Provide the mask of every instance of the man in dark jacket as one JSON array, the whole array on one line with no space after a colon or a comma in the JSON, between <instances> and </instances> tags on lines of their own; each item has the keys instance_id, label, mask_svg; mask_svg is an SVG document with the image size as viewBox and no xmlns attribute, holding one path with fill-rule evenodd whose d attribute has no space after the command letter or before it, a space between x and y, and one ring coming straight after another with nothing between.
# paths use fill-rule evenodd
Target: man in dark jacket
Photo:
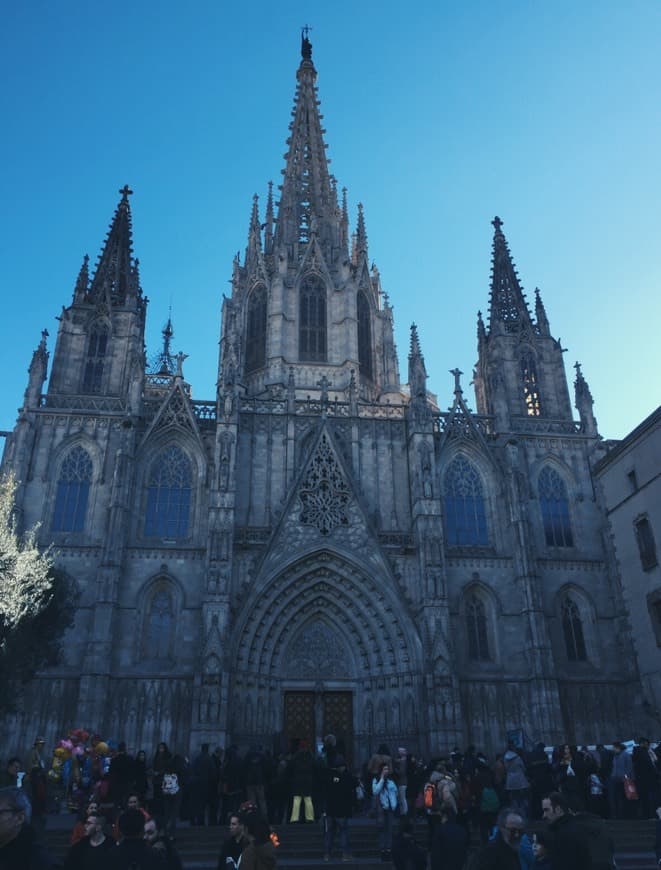
<instances>
[{"instance_id":1,"label":"man in dark jacket","mask_svg":"<svg viewBox=\"0 0 661 870\"><path fill-rule=\"evenodd\" d=\"M144 838L144 816L139 810L131 809L126 811L120 816L118 824L122 840L118 845L113 847L107 851L98 865L101 870L131 870L134 866L142 870L163 870L163 863L160 856L152 850Z\"/></svg>"},{"instance_id":2,"label":"man in dark jacket","mask_svg":"<svg viewBox=\"0 0 661 870\"><path fill-rule=\"evenodd\" d=\"M58 865L37 841L34 832L29 824L31 811L30 802L21 788L5 788L0 790L0 869L5 870L54 870Z\"/></svg>"},{"instance_id":3,"label":"man in dark jacket","mask_svg":"<svg viewBox=\"0 0 661 870\"><path fill-rule=\"evenodd\" d=\"M469 834L466 826L457 823L455 813L449 808L443 808L441 812L440 823L436 825L433 832L431 854L431 870L461 870L464 866L468 852L469 842Z\"/></svg>"},{"instance_id":4,"label":"man in dark jacket","mask_svg":"<svg viewBox=\"0 0 661 870\"><path fill-rule=\"evenodd\" d=\"M640 800L642 819L655 819L655 812L658 801L658 760L655 752L651 749L648 738L640 738L637 746L633 749L632 758L633 772Z\"/></svg>"},{"instance_id":5,"label":"man in dark jacket","mask_svg":"<svg viewBox=\"0 0 661 870\"><path fill-rule=\"evenodd\" d=\"M335 755L333 759L333 767L326 772L325 790L324 794L326 815L324 837L325 843L324 860L329 860L333 847L336 831L339 831L340 846L342 853L342 861L351 861L348 831L348 819L352 816L353 802L355 791L355 781L352 775L348 772L344 758L340 755Z\"/></svg>"},{"instance_id":6,"label":"man in dark jacket","mask_svg":"<svg viewBox=\"0 0 661 870\"><path fill-rule=\"evenodd\" d=\"M238 814L231 814L229 821L229 836L223 843L219 857L218 864L218 870L236 870L243 852L249 843L245 835L244 827Z\"/></svg>"},{"instance_id":7,"label":"man in dark jacket","mask_svg":"<svg viewBox=\"0 0 661 870\"><path fill-rule=\"evenodd\" d=\"M471 864L471 870L520 870L521 866L519 856L521 840L524 830L523 818L516 812L511 809L503 809L499 815L498 820L498 831L495 837L477 853L475 864Z\"/></svg>"},{"instance_id":8,"label":"man in dark jacket","mask_svg":"<svg viewBox=\"0 0 661 870\"><path fill-rule=\"evenodd\" d=\"M589 848L571 813L565 796L558 792L552 792L549 796L543 799L542 804L543 817L548 823L548 830L551 836L551 842L550 849L552 870L593 870L593 865Z\"/></svg>"}]
</instances>

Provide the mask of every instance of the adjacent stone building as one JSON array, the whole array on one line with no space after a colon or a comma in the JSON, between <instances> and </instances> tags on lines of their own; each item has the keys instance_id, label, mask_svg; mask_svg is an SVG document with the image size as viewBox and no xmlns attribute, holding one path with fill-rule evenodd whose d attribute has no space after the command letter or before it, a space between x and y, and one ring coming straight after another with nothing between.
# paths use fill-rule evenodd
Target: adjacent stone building
<instances>
[{"instance_id":1,"label":"adjacent stone building","mask_svg":"<svg viewBox=\"0 0 661 870\"><path fill-rule=\"evenodd\" d=\"M310 43L304 36L283 182L277 203L270 186L263 215L254 200L245 257L233 263L231 294L223 302L217 396L196 400L183 372L184 355L172 356L168 322L158 365L147 367L143 345L147 305L132 248L130 190L125 187L92 277L85 257L70 304L62 312L49 376L45 334L33 356L23 407L2 461L20 479L19 507L25 527L41 521L40 540L56 545L58 564L78 582L82 595L61 668L37 678L26 693L25 710L4 724L3 745L10 746L41 732L51 738L73 725L86 725L149 752L160 738L178 746L260 742L279 749L292 737L318 738L333 730L358 760L382 740L424 752L472 742L491 752L503 747L507 731L522 729L531 740L607 740L629 731L638 682L622 595L607 544L606 518L595 497L591 464L599 439L589 389L579 369L574 386L579 420L574 421L560 343L553 336L539 292L530 311L499 220L495 218L488 319L477 324L476 413L469 408L457 370L442 412L431 392L415 326L411 330L407 382L402 382L393 335L393 312L370 257L362 207L352 233L346 196L328 170Z\"/></svg>"},{"instance_id":2,"label":"adjacent stone building","mask_svg":"<svg viewBox=\"0 0 661 870\"><path fill-rule=\"evenodd\" d=\"M661 533L661 406L611 449L595 466L595 473L607 510L623 590L624 604L629 615L642 686L644 708L654 721L657 729L661 722L661 576L657 546Z\"/></svg>"}]
</instances>

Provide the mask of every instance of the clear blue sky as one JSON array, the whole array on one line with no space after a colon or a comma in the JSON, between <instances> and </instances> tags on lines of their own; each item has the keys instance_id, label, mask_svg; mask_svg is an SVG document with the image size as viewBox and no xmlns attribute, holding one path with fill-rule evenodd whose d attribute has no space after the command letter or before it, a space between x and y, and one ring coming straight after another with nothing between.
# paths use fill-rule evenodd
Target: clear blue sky
<instances>
[{"instance_id":1,"label":"clear blue sky","mask_svg":"<svg viewBox=\"0 0 661 870\"><path fill-rule=\"evenodd\" d=\"M476 311L487 310L492 230L490 220L499 214L529 300L540 286L554 336L561 337L569 370L578 358L593 392L601 433L621 438L659 404L661 285L661 63L661 4L656 0L570 0L481 2L422 1L412 5L336 0L332 3L121 0L113 3L26 0L5 4L0 35L2 208L0 235L2 300L0 429L12 428L25 386L27 365L45 326L53 349L59 312L69 302L84 252L95 262L124 182L133 187L134 246L149 303L147 349L154 354L172 301L175 349L189 353L184 370L197 398L214 397L221 296L229 287L232 256L245 248L252 194L258 192L263 206L269 178L279 182L299 57L300 25L309 23L333 173L348 190L352 222L363 201L371 252L394 307L401 372L406 380L409 324L417 322L432 389L443 408L451 402L453 366L469 374L476 359Z\"/></svg>"}]
</instances>

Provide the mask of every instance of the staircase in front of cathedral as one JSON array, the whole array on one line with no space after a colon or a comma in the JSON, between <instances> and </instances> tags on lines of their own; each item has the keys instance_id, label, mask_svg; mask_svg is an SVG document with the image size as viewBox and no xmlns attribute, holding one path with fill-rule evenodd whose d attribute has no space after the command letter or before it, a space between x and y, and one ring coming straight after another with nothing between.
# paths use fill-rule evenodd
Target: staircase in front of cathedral
<instances>
[{"instance_id":1,"label":"staircase in front of cathedral","mask_svg":"<svg viewBox=\"0 0 661 870\"><path fill-rule=\"evenodd\" d=\"M277 870L320 867L337 868L357 867L361 870L377 870L389 865L380 861L378 842L378 831L375 821L359 817L350 821L351 862L342 862L338 843L329 863L323 861L323 821L275 826L280 842L277 852ZM655 822L645 820L607 822L616 847L617 870L650 870L657 866L654 856ZM220 847L228 833L226 827L190 827L183 822L178 829L176 844L181 856L184 870L217 870ZM47 834L50 847L59 859L66 853L74 816L59 816ZM416 828L416 839L421 844L426 843L427 825L420 821ZM530 830L542 829L542 823L534 823ZM473 831L472 848L477 848L478 842Z\"/></svg>"}]
</instances>

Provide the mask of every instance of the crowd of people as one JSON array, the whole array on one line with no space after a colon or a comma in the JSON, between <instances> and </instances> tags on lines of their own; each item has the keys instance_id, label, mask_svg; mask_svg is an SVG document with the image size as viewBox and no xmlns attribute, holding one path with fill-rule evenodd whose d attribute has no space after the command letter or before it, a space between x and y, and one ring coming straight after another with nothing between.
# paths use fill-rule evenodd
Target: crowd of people
<instances>
[{"instance_id":1,"label":"crowd of people","mask_svg":"<svg viewBox=\"0 0 661 870\"><path fill-rule=\"evenodd\" d=\"M151 758L143 750L132 756L121 742L98 778L75 792L82 797L65 865L66 870L88 870L92 868L132 866L140 855L141 866L182 870L175 842L178 821L184 817L192 826L229 824L229 832L219 856L219 870L269 870L276 866L276 843L270 825L322 823L320 849L327 862L338 846L342 862L352 863L350 818L363 815L377 820L381 860L400 870L462 870L468 863L472 828L482 845L470 858L470 870L557 870L599 870L613 866L613 846L603 819L660 817L661 748L641 738L632 749L622 744L581 748L565 745L550 750L540 743L529 753L511 744L491 762L473 747L425 761L399 746L394 753L384 743L355 773L342 743L328 734L318 752L302 741L294 741L288 753L274 755L258 745L241 754L235 746L212 751L206 743L191 760L161 742ZM44 772L43 741L38 737L26 767L18 757L9 758L0 772L0 868L51 868L43 849L44 818L48 808L48 783ZM535 822L535 836L525 834L529 822ZM656 821L659 832L658 852L661 860L661 821Z\"/></svg>"}]
</instances>

